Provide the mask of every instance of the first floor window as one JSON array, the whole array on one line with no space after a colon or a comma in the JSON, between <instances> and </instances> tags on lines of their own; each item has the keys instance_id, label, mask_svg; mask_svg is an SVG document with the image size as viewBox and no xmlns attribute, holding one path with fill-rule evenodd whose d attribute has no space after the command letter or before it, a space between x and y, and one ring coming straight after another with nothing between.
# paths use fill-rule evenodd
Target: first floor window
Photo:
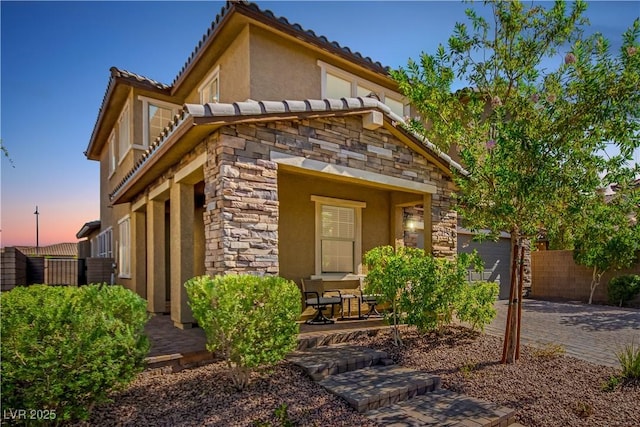
<instances>
[{"instance_id":1,"label":"first floor window","mask_svg":"<svg viewBox=\"0 0 640 427\"><path fill-rule=\"evenodd\" d=\"M357 273L361 263L361 210L367 205L363 202L337 199L318 196L312 196L311 200L316 202L316 274L324 275Z\"/></svg>"},{"instance_id":2,"label":"first floor window","mask_svg":"<svg viewBox=\"0 0 640 427\"><path fill-rule=\"evenodd\" d=\"M322 273L352 273L354 269L355 227L355 208L326 205L321 205L321 245Z\"/></svg>"},{"instance_id":3,"label":"first floor window","mask_svg":"<svg viewBox=\"0 0 640 427\"><path fill-rule=\"evenodd\" d=\"M127 216L119 222L119 236L118 265L119 277L130 277L131 271L131 255L130 222L130 218Z\"/></svg>"},{"instance_id":4,"label":"first floor window","mask_svg":"<svg viewBox=\"0 0 640 427\"><path fill-rule=\"evenodd\" d=\"M96 256L102 258L113 258L112 245L112 228L108 228L102 232L97 236L97 251Z\"/></svg>"}]
</instances>

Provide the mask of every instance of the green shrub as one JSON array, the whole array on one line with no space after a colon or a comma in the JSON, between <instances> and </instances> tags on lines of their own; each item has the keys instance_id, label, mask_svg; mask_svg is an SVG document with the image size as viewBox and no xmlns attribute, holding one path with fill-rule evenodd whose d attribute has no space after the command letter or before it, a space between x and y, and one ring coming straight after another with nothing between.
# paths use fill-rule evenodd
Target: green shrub
<instances>
[{"instance_id":1,"label":"green shrub","mask_svg":"<svg viewBox=\"0 0 640 427\"><path fill-rule=\"evenodd\" d=\"M397 325L401 322L417 326L419 330L429 331L451 323L455 314L463 320L471 322L474 326L483 325L490 322L495 316L493 304L498 292L496 284L483 283L476 285L470 285L467 280L469 267L479 269L482 263L476 254L461 254L453 260L435 258L424 250L402 247L395 249L389 246L375 248L365 254L364 260L368 268L366 293L379 294L384 301L391 303L394 328L394 339L397 344L401 343Z\"/></svg>"},{"instance_id":2,"label":"green shrub","mask_svg":"<svg viewBox=\"0 0 640 427\"><path fill-rule=\"evenodd\" d=\"M494 305L499 293L499 287L497 283L483 281L481 282L475 282L463 287L462 295L457 305L457 316L459 320L470 323L473 329L477 329L484 330L484 326L490 323L496 317L496 311Z\"/></svg>"},{"instance_id":3,"label":"green shrub","mask_svg":"<svg viewBox=\"0 0 640 427\"><path fill-rule=\"evenodd\" d=\"M617 358L621 366L623 379L635 380L640 379L640 346L636 346L633 342L631 344L627 345L622 349L616 353Z\"/></svg>"},{"instance_id":4,"label":"green shrub","mask_svg":"<svg viewBox=\"0 0 640 427\"><path fill-rule=\"evenodd\" d=\"M59 420L87 419L92 405L108 401L108 394L114 390L124 388L142 369L150 345L144 333L144 326L148 319L145 301L134 293L119 286L93 285L78 287L50 287L43 284L27 287L18 287L1 295L2 317L1 322L2 350L2 409L30 409L47 410Z\"/></svg>"},{"instance_id":5,"label":"green shrub","mask_svg":"<svg viewBox=\"0 0 640 427\"><path fill-rule=\"evenodd\" d=\"M279 277L261 277L246 275L228 275L212 277L206 276L195 277L185 283L190 304L195 318L207 335L207 350L214 352L220 352L227 362L230 369L233 383L238 390L242 390L248 383L251 369L259 366L272 364L283 359L286 354L295 348L299 328L296 322L301 313L301 294L295 283Z\"/></svg>"},{"instance_id":6,"label":"green shrub","mask_svg":"<svg viewBox=\"0 0 640 427\"><path fill-rule=\"evenodd\" d=\"M640 275L621 275L623 276L618 276L611 279L608 285L608 297L611 304L618 304L621 308L624 303L633 299L640 293Z\"/></svg>"}]
</instances>

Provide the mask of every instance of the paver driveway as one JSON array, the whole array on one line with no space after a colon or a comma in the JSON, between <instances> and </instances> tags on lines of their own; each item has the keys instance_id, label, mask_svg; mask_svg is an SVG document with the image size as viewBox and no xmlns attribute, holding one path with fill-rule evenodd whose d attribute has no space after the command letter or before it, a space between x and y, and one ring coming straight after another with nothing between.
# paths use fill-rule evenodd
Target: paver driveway
<instances>
[{"instance_id":1,"label":"paver driveway","mask_svg":"<svg viewBox=\"0 0 640 427\"><path fill-rule=\"evenodd\" d=\"M539 347L548 344L559 344L564 346L567 355L598 364L619 367L615 352L624 346L633 342L640 346L640 310L614 307L573 303L563 303L525 299L523 303L521 338L522 343ZM496 301L495 306L498 312L497 317L485 330L489 334L503 337L508 306L506 300Z\"/></svg>"}]
</instances>

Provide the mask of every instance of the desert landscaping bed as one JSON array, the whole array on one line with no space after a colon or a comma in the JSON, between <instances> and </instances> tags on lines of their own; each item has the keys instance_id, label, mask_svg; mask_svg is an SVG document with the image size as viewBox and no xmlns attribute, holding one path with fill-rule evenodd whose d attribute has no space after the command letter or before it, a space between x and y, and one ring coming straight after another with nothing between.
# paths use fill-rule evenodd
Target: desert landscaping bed
<instances>
[{"instance_id":1,"label":"desert landscaping bed","mask_svg":"<svg viewBox=\"0 0 640 427\"><path fill-rule=\"evenodd\" d=\"M387 332L358 340L358 344L386 350L398 364L426 370L441 377L443 387L517 409L517 420L527 426L623 426L640 425L640 384L621 386L610 392L603 391L602 386L617 370L563 356L556 348L535 349L524 347L518 365L501 365L498 361L501 354L501 340L487 335L479 335L461 327L447 328L442 334L422 336L412 330L403 331L404 345L402 352L393 346ZM244 392L236 392L227 378L225 363L219 362L175 373L160 375L146 372L125 390L113 395L114 402L94 409L89 425L172 426L240 426L281 425L276 414L276 408L286 405L289 419L296 426L374 426L372 422L355 412L342 400L330 394L303 375L299 369L286 362L253 375L251 385Z\"/></svg>"}]
</instances>

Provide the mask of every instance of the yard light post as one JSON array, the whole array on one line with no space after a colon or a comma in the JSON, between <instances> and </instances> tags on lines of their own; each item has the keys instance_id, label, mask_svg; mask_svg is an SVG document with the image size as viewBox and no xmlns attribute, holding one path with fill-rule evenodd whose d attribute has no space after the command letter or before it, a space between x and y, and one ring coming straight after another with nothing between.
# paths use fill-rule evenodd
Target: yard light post
<instances>
[{"instance_id":1,"label":"yard light post","mask_svg":"<svg viewBox=\"0 0 640 427\"><path fill-rule=\"evenodd\" d=\"M39 216L38 207L36 204L36 208L34 214L36 217L36 254L39 254Z\"/></svg>"}]
</instances>

